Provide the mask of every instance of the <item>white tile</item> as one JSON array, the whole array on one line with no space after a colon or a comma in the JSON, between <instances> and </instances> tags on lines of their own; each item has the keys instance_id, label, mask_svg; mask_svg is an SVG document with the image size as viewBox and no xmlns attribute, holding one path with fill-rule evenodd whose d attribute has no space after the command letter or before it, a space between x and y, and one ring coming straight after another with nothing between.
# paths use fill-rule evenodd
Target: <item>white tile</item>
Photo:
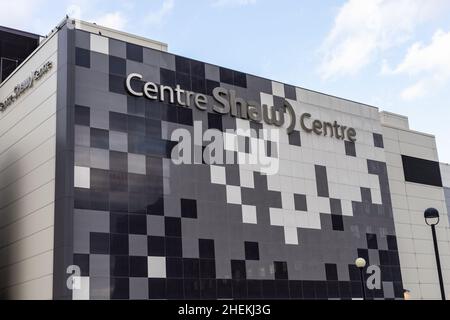
<instances>
[{"instance_id":1,"label":"white tile","mask_svg":"<svg viewBox=\"0 0 450 320\"><path fill-rule=\"evenodd\" d=\"M166 278L166 258L164 257L148 257L148 277L151 278Z\"/></svg>"},{"instance_id":2,"label":"white tile","mask_svg":"<svg viewBox=\"0 0 450 320\"><path fill-rule=\"evenodd\" d=\"M285 243L288 244L294 245L298 245L298 241L297 228L295 227L286 227L284 228L285 238Z\"/></svg>"},{"instance_id":3,"label":"white tile","mask_svg":"<svg viewBox=\"0 0 450 320\"><path fill-rule=\"evenodd\" d=\"M252 188L254 188L254 175L252 171L246 170L240 170L240 183L241 187Z\"/></svg>"},{"instance_id":4,"label":"white tile","mask_svg":"<svg viewBox=\"0 0 450 320\"><path fill-rule=\"evenodd\" d=\"M90 281L89 277L85 277L75 276L73 278L74 283L74 287L72 291L72 296L73 300L89 300L90 298L90 292L89 287Z\"/></svg>"},{"instance_id":5,"label":"white tile","mask_svg":"<svg viewBox=\"0 0 450 320\"><path fill-rule=\"evenodd\" d=\"M241 193L241 188L237 186L232 186L228 185L226 186L227 196L227 202L231 204L242 204Z\"/></svg>"},{"instance_id":6,"label":"white tile","mask_svg":"<svg viewBox=\"0 0 450 320\"><path fill-rule=\"evenodd\" d=\"M256 206L247 205L243 205L242 207L242 211L243 223L252 224L257 224L257 217Z\"/></svg>"},{"instance_id":7,"label":"white tile","mask_svg":"<svg viewBox=\"0 0 450 320\"><path fill-rule=\"evenodd\" d=\"M97 52L100 53L107 55L109 54L109 39L105 37L93 34L91 34L90 43L90 47L91 51Z\"/></svg>"},{"instance_id":8,"label":"white tile","mask_svg":"<svg viewBox=\"0 0 450 320\"><path fill-rule=\"evenodd\" d=\"M272 87L273 95L281 97L285 97L285 93L284 86L282 83L280 83L272 81Z\"/></svg>"},{"instance_id":9,"label":"white tile","mask_svg":"<svg viewBox=\"0 0 450 320\"><path fill-rule=\"evenodd\" d=\"M78 188L84 188L89 189L90 187L90 168L74 166L74 186Z\"/></svg>"},{"instance_id":10,"label":"white tile","mask_svg":"<svg viewBox=\"0 0 450 320\"><path fill-rule=\"evenodd\" d=\"M128 171L131 173L146 175L146 158L144 155L134 154L129 153L128 156Z\"/></svg>"},{"instance_id":11,"label":"white tile","mask_svg":"<svg viewBox=\"0 0 450 320\"><path fill-rule=\"evenodd\" d=\"M212 165L210 166L211 182L215 184L225 185L226 183L226 171L225 167L221 166L216 166Z\"/></svg>"}]
</instances>

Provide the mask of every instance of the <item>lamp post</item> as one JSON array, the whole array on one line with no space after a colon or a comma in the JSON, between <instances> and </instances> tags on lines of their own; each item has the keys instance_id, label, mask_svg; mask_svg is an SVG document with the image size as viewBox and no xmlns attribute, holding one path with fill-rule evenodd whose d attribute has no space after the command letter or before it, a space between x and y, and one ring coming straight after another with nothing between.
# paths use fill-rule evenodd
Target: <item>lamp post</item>
<instances>
[{"instance_id":1,"label":"lamp post","mask_svg":"<svg viewBox=\"0 0 450 320\"><path fill-rule=\"evenodd\" d=\"M446 300L444 287L441 268L439 253L435 227L439 222L440 221L439 217L439 213L437 209L433 208L427 208L429 209L425 210L424 215L425 221L427 225L431 226L433 241L436 261L439 281L442 300Z\"/></svg>"},{"instance_id":2,"label":"lamp post","mask_svg":"<svg viewBox=\"0 0 450 320\"><path fill-rule=\"evenodd\" d=\"M356 268L357 267L360 271L360 276L361 280L362 292L363 300L366 300L365 288L364 279L363 270L366 265L366 260L363 258L357 258L355 261Z\"/></svg>"}]
</instances>

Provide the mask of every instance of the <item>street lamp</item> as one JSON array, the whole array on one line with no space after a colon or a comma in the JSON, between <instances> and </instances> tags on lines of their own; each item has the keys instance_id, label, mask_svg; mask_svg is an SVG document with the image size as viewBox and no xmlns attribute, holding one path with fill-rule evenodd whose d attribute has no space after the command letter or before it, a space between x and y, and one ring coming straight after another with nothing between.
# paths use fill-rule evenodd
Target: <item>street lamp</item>
<instances>
[{"instance_id":1,"label":"street lamp","mask_svg":"<svg viewBox=\"0 0 450 320\"><path fill-rule=\"evenodd\" d=\"M366 260L363 258L357 258L355 261L355 263L356 267L360 270L360 274L362 290L363 300L366 300L365 288L364 281L363 270L366 265Z\"/></svg>"},{"instance_id":2,"label":"street lamp","mask_svg":"<svg viewBox=\"0 0 450 320\"><path fill-rule=\"evenodd\" d=\"M442 300L445 300L445 294L443 281L440 260L438 246L435 227L439 222L440 221L439 217L439 213L437 209L433 208L427 208L429 209L425 210L424 215L425 221L427 225L431 226L435 254L438 274L439 281Z\"/></svg>"}]
</instances>

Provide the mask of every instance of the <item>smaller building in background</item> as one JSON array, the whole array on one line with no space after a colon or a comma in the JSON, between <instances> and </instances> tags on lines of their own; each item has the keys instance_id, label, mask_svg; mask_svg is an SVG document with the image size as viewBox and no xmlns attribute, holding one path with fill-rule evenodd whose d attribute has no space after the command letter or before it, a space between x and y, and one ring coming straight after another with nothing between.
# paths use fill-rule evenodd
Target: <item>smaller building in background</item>
<instances>
[{"instance_id":1,"label":"smaller building in background","mask_svg":"<svg viewBox=\"0 0 450 320\"><path fill-rule=\"evenodd\" d=\"M35 34L0 26L0 82L3 82L16 68L20 64L37 48L40 42L40 36Z\"/></svg>"}]
</instances>

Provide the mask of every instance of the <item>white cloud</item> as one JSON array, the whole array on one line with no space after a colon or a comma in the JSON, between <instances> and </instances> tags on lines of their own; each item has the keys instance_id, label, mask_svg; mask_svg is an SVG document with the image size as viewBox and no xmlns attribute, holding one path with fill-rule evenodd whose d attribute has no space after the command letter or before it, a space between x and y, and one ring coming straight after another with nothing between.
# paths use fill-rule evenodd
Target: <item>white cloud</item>
<instances>
[{"instance_id":1,"label":"white cloud","mask_svg":"<svg viewBox=\"0 0 450 320\"><path fill-rule=\"evenodd\" d=\"M166 16L171 13L175 6L175 1L173 0L164 0L161 7L157 10L148 14L145 20L148 24L160 25L163 21Z\"/></svg>"},{"instance_id":2,"label":"white cloud","mask_svg":"<svg viewBox=\"0 0 450 320\"><path fill-rule=\"evenodd\" d=\"M118 12L114 12L112 13L108 13L104 15L99 17L95 20L97 24L103 26L108 27L113 29L122 30L124 29L127 23L127 19L126 18L122 13Z\"/></svg>"},{"instance_id":3,"label":"white cloud","mask_svg":"<svg viewBox=\"0 0 450 320\"><path fill-rule=\"evenodd\" d=\"M0 0L0 6L3 10L0 10L0 24L9 27L28 30L33 32L32 28L35 24L31 22L35 13L39 11L43 0L35 0L31 1L27 0L15 0L12 2L8 0Z\"/></svg>"},{"instance_id":4,"label":"white cloud","mask_svg":"<svg viewBox=\"0 0 450 320\"><path fill-rule=\"evenodd\" d=\"M405 75L418 78L417 82L411 86L407 88L401 93L401 97L406 100L410 100L424 96L430 91L440 87L450 81L450 31L447 33L441 30L437 30L433 36L431 41L428 45L418 42L412 45L408 50L403 60L393 70L386 65L384 68L384 74L399 75Z\"/></svg>"},{"instance_id":5,"label":"white cloud","mask_svg":"<svg viewBox=\"0 0 450 320\"><path fill-rule=\"evenodd\" d=\"M212 4L212 6L218 7L231 6L243 6L255 4L258 1L256 0L214 0Z\"/></svg>"},{"instance_id":6,"label":"white cloud","mask_svg":"<svg viewBox=\"0 0 450 320\"><path fill-rule=\"evenodd\" d=\"M105 13L98 16L85 16L85 11L92 11L87 9L91 9L87 3L80 0L78 4L72 4L67 7L66 12L69 17L76 19L84 19L88 21L94 22L101 26L108 27L113 29L122 30L126 27L127 19L123 13L118 11ZM82 9L82 5L85 9L85 10Z\"/></svg>"},{"instance_id":7,"label":"white cloud","mask_svg":"<svg viewBox=\"0 0 450 320\"><path fill-rule=\"evenodd\" d=\"M338 76L355 74L374 60L378 55L386 50L404 43L411 38L417 26L422 23L429 20L442 12L444 7L449 7L449 2L445 0L348 0L340 9L335 19L334 25L321 47L320 52L323 56L323 60L319 69L321 76L326 79Z\"/></svg>"}]
</instances>

